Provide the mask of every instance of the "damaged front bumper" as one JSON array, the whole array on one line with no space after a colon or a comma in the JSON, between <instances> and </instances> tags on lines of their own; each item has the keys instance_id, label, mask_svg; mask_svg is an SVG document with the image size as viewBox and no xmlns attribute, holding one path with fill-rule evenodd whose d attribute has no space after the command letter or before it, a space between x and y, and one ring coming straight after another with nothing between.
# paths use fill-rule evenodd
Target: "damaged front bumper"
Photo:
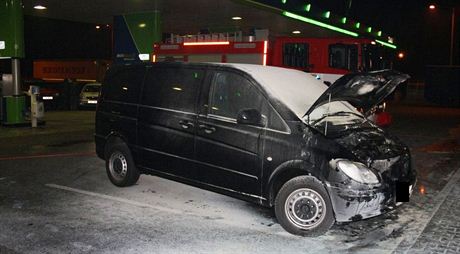
<instances>
[{"instance_id":1,"label":"damaged front bumper","mask_svg":"<svg viewBox=\"0 0 460 254\"><path fill-rule=\"evenodd\" d=\"M390 184L381 184L377 187L373 186L368 186L364 184L356 184L355 186L348 184L336 184L326 183L327 190L331 199L337 222L347 222L360 220L377 216L386 213L402 203L397 201L401 200L401 196L407 195L408 198L412 193L413 188L415 184L415 177L412 181L406 182L394 182ZM401 188L407 188L407 192L401 191Z\"/></svg>"}]
</instances>

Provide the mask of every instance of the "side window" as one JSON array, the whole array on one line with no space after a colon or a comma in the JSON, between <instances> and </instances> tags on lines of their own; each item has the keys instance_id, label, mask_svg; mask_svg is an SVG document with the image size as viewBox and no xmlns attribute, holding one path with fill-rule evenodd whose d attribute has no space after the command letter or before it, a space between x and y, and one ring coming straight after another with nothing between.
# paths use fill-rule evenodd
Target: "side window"
<instances>
[{"instance_id":1,"label":"side window","mask_svg":"<svg viewBox=\"0 0 460 254\"><path fill-rule=\"evenodd\" d=\"M267 104L265 108L262 112L264 112L262 114L264 115L268 118L268 122L267 127L270 129L281 131L287 131L286 126L286 125L279 114L268 104Z\"/></svg>"},{"instance_id":2,"label":"side window","mask_svg":"<svg viewBox=\"0 0 460 254\"><path fill-rule=\"evenodd\" d=\"M142 98L142 103L145 105L188 112L195 112L195 102L204 74L203 70L196 69L172 68L152 68L148 70L144 86Z\"/></svg>"},{"instance_id":3,"label":"side window","mask_svg":"<svg viewBox=\"0 0 460 254\"><path fill-rule=\"evenodd\" d=\"M267 118L268 122L267 127L275 130L286 131L285 125L282 119L270 105L265 98L252 84L249 80L237 74L228 72L216 72L213 79L209 99L209 114L235 119L236 119L239 111L243 109L257 109Z\"/></svg>"},{"instance_id":4,"label":"side window","mask_svg":"<svg viewBox=\"0 0 460 254\"><path fill-rule=\"evenodd\" d=\"M129 103L138 103L139 93L140 87L144 79L145 71L144 66L139 68L133 68L122 70L116 73L105 82L106 90L105 99L109 100L118 101Z\"/></svg>"},{"instance_id":5,"label":"side window","mask_svg":"<svg viewBox=\"0 0 460 254\"><path fill-rule=\"evenodd\" d=\"M246 79L237 74L228 72L217 72L214 76L212 86L211 85L209 110L210 114L236 119L238 112L242 109L247 109L252 108L260 110L261 112L264 99L252 84Z\"/></svg>"},{"instance_id":6,"label":"side window","mask_svg":"<svg viewBox=\"0 0 460 254\"><path fill-rule=\"evenodd\" d=\"M329 46L329 66L333 68L345 69L353 71L357 71L358 59L358 50L357 45L335 44Z\"/></svg>"},{"instance_id":7,"label":"side window","mask_svg":"<svg viewBox=\"0 0 460 254\"><path fill-rule=\"evenodd\" d=\"M308 68L309 66L309 45L306 43L286 43L284 44L283 45L283 64L284 66L300 68Z\"/></svg>"}]
</instances>

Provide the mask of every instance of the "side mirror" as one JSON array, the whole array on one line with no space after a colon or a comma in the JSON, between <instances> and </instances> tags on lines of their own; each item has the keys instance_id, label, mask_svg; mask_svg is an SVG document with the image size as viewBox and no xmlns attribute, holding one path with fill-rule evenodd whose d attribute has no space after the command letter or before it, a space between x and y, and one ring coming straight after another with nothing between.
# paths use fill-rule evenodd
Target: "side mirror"
<instances>
[{"instance_id":1,"label":"side mirror","mask_svg":"<svg viewBox=\"0 0 460 254\"><path fill-rule=\"evenodd\" d=\"M258 126L261 127L265 127L267 121L265 116L264 116L256 109L243 109L238 112L237 117L237 123L241 124Z\"/></svg>"}]
</instances>

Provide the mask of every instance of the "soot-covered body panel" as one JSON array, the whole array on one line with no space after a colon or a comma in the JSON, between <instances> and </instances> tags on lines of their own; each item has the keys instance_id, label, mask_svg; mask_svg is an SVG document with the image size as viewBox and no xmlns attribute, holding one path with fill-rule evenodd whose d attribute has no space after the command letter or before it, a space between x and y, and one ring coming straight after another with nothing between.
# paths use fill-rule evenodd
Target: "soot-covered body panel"
<instances>
[{"instance_id":1,"label":"soot-covered body panel","mask_svg":"<svg viewBox=\"0 0 460 254\"><path fill-rule=\"evenodd\" d=\"M326 161L321 163L325 186L328 191L334 210L336 221L341 222L354 221L377 216L395 208L400 201L408 201L406 196L409 196L416 179L416 173L411 167L411 159L408 147L395 138L390 136L379 128L351 132L341 137L327 138L312 137L306 140L312 148L311 140L323 139L321 144L334 142L337 148L324 150L315 149L315 158L322 158ZM371 184L357 182L336 167L336 161L344 159L365 164L377 177L380 182ZM406 186L407 190L401 191L399 186ZM325 143L324 139L329 139Z\"/></svg>"}]
</instances>

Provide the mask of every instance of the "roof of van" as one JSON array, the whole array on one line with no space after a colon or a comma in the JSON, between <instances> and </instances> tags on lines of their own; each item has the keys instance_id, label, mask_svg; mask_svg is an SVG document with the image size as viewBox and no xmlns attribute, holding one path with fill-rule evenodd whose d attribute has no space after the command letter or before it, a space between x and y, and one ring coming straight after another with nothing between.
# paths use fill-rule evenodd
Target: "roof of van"
<instances>
[{"instance_id":1,"label":"roof of van","mask_svg":"<svg viewBox=\"0 0 460 254\"><path fill-rule=\"evenodd\" d=\"M232 63L222 64L218 63L215 65L229 66L243 71L249 74L263 86L267 92L282 102L296 114L301 119L315 102L328 88L322 81L318 80L310 73L306 73L301 71L290 69L277 67L248 64L236 64Z\"/></svg>"}]
</instances>

